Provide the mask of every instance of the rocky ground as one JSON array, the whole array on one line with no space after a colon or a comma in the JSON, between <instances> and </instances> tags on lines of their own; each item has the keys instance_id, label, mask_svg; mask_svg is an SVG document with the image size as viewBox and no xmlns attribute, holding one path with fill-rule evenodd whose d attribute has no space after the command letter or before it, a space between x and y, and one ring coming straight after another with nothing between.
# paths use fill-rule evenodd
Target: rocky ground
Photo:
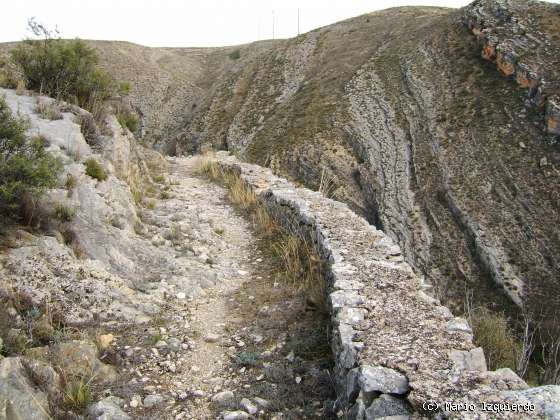
<instances>
[{"instance_id":1,"label":"rocky ground","mask_svg":"<svg viewBox=\"0 0 560 420\"><path fill-rule=\"evenodd\" d=\"M149 225L147 235L155 235L176 225L181 233L173 242L169 255L174 255L178 270L199 267L194 285L176 282L155 283L148 293L165 298L165 304L157 319L140 331L115 330L116 339L113 350L122 362L127 381L115 392L127 401L127 411L135 418L248 418L252 416L286 418L325 418L326 400L332 396L328 368L328 349L325 355L326 334L313 315L306 312L304 301L274 275L248 222L230 206L225 189L193 175L193 159L177 159L170 162L170 197L144 216ZM323 349L323 353L316 354L313 345Z\"/></svg>"},{"instance_id":2,"label":"rocky ground","mask_svg":"<svg viewBox=\"0 0 560 420\"><path fill-rule=\"evenodd\" d=\"M2 89L9 106L29 121L29 136L41 135L52 153L59 157L64 165L60 188L51 189L38 203L29 225L1 224L0 229L0 419L62 419L289 418L328 418L334 397L329 370L331 365L324 314L307 306L304 295L288 284L270 256L267 242L254 230L248 216L230 203L227 189L199 175L200 161L195 158L167 158L140 146L131 134L109 115L95 142L83 136L78 116L87 112L44 98ZM94 179L86 170L86 159L96 159L108 174L105 180ZM50 119L35 111L38 101L60 109L58 119Z\"/></svg>"},{"instance_id":3,"label":"rocky ground","mask_svg":"<svg viewBox=\"0 0 560 420\"><path fill-rule=\"evenodd\" d=\"M164 197L154 207L142 210L143 228L138 239L153 247L154 252L164 252L173 268L162 277L153 277L158 271L149 260L135 272L145 274L129 288L123 280L102 269L91 260L76 260L53 238L36 236L20 230L14 232L8 253L3 254L4 274L20 284L10 283L15 295L24 296L55 291L69 298L75 293L84 297L77 289L83 287L94 293L97 318L68 327L57 329L54 322L45 322L50 332L37 348L26 342L25 333L15 327L35 322L28 313L41 307L40 303L14 308L11 302L8 316L20 321L7 320L11 328L7 339L11 356L0 361L5 377L15 382L21 399L36 392L39 405L25 408L24 402L16 398L17 413L35 418L38 406L54 413L55 418L77 418L74 414L88 413L88 418L137 419L266 418L326 418L333 393L329 373L330 361L322 315L306 307L304 298L282 281L281 273L274 273L263 249L264 245L254 233L248 221L228 201L226 190L196 175L196 159L176 159L166 163ZM85 378L97 404L87 406L68 404L65 377ZM57 275L41 287L33 281L33 274L42 277L54 264L61 271L85 270L91 278L86 286L66 281L67 273ZM28 364L41 363L52 379L39 384L27 376ZM4 404L4 418L10 418L8 401L18 394L5 385L0 390L0 406ZM83 302L64 302L66 311L79 313ZM22 348L18 350L11 345L9 334L21 336ZM108 300L100 299L103 294L112 295ZM126 289L122 296L113 290ZM22 279L31 269L35 272Z\"/></svg>"}]
</instances>

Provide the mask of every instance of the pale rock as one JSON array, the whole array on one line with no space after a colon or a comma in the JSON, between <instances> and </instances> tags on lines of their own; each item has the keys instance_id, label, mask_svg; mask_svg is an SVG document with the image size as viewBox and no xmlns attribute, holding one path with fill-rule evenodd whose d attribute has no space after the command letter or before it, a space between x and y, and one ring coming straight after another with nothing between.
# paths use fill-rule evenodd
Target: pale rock
<instances>
[{"instance_id":1,"label":"pale rock","mask_svg":"<svg viewBox=\"0 0 560 420\"><path fill-rule=\"evenodd\" d=\"M220 336L218 334L210 333L204 337L204 341L208 343L215 343L219 341L220 340Z\"/></svg>"},{"instance_id":2,"label":"pale rock","mask_svg":"<svg viewBox=\"0 0 560 420\"><path fill-rule=\"evenodd\" d=\"M159 405L164 402L164 397L158 394L153 394L149 395L144 398L143 405L148 408L150 408Z\"/></svg>"},{"instance_id":3,"label":"pale rock","mask_svg":"<svg viewBox=\"0 0 560 420\"><path fill-rule=\"evenodd\" d=\"M211 401L220 407L225 408L236 408L236 401L233 391L226 390L216 394L212 397Z\"/></svg>"},{"instance_id":4,"label":"pale rock","mask_svg":"<svg viewBox=\"0 0 560 420\"><path fill-rule=\"evenodd\" d=\"M97 342L101 350L102 349L103 350L108 348L114 340L114 335L112 334L103 334L97 337Z\"/></svg>"},{"instance_id":5,"label":"pale rock","mask_svg":"<svg viewBox=\"0 0 560 420\"><path fill-rule=\"evenodd\" d=\"M359 382L361 389L366 393L378 392L380 393L405 394L408 390L408 381L406 377L397 371L385 367L377 366L373 367L368 366L362 367L360 371Z\"/></svg>"},{"instance_id":6,"label":"pale rock","mask_svg":"<svg viewBox=\"0 0 560 420\"><path fill-rule=\"evenodd\" d=\"M240 402L240 408L252 415L256 414L258 410L258 407L248 399L247 398L243 398Z\"/></svg>"},{"instance_id":7,"label":"pale rock","mask_svg":"<svg viewBox=\"0 0 560 420\"><path fill-rule=\"evenodd\" d=\"M223 420L243 420L248 419L251 417L250 416L247 412L238 410L239 411L228 411L221 413L222 417Z\"/></svg>"}]
</instances>

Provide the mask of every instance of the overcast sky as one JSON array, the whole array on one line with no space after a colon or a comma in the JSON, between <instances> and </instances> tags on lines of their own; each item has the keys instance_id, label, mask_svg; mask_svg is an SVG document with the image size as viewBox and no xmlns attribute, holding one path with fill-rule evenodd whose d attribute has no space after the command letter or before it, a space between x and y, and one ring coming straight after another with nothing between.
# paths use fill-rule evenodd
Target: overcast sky
<instances>
[{"instance_id":1,"label":"overcast sky","mask_svg":"<svg viewBox=\"0 0 560 420\"><path fill-rule=\"evenodd\" d=\"M469 4L467 0L273 0L80 0L13 0L3 2L0 20L0 42L20 40L29 34L26 29L27 19L33 17L50 27L58 26L62 37L69 38L116 40L125 40L148 46L220 46L240 44L273 37L272 24L274 14L275 38L287 38L297 35L297 13L300 8L300 32L306 32L315 28L368 12L403 5L427 5L453 7L459 7Z\"/></svg>"}]
</instances>

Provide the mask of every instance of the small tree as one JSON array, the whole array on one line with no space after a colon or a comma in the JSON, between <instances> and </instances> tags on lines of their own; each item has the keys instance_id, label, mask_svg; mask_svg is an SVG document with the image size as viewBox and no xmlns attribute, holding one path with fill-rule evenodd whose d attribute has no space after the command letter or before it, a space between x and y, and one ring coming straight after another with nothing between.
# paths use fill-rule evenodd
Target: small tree
<instances>
[{"instance_id":1,"label":"small tree","mask_svg":"<svg viewBox=\"0 0 560 420\"><path fill-rule=\"evenodd\" d=\"M97 102L102 101L112 96L115 91L115 83L107 73L97 67L98 58L95 50L79 39L71 40L64 40L60 38L57 30L52 31L32 18L28 22L29 29L38 39L26 39L11 51L12 60L20 67L27 83L27 87L43 94L73 102L84 108L90 108Z\"/></svg>"},{"instance_id":2,"label":"small tree","mask_svg":"<svg viewBox=\"0 0 560 420\"><path fill-rule=\"evenodd\" d=\"M60 161L45 150L45 142L40 136L30 141L25 137L26 124L24 120L14 117L4 98L0 98L0 212L9 216L18 217L21 213L17 210L21 210L27 195L36 200L46 189L56 186L61 166Z\"/></svg>"}]
</instances>

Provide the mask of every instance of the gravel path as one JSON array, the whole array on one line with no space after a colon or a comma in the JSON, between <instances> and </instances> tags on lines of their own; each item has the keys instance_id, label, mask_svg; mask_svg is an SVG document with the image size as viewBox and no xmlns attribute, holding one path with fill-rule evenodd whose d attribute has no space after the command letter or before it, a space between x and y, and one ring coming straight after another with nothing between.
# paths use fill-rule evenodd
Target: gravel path
<instances>
[{"instance_id":1,"label":"gravel path","mask_svg":"<svg viewBox=\"0 0 560 420\"><path fill-rule=\"evenodd\" d=\"M169 251L169 258L175 259L174 270L165 278L153 279L144 291L163 303L161 311L143 331L124 331L114 349L115 357L124 368L123 381L114 393L123 397L127 403L125 410L134 418L144 419L261 418L327 418L328 407L333 396L329 372L330 364L322 315L308 308L301 294L281 282L266 254L264 244L253 232L247 218L230 205L226 189L196 175L196 158L168 159L166 175L169 187L164 188L165 199L158 200L154 208L142 215L148 231L143 236ZM146 267L146 272L152 272L154 267Z\"/></svg>"}]
</instances>

